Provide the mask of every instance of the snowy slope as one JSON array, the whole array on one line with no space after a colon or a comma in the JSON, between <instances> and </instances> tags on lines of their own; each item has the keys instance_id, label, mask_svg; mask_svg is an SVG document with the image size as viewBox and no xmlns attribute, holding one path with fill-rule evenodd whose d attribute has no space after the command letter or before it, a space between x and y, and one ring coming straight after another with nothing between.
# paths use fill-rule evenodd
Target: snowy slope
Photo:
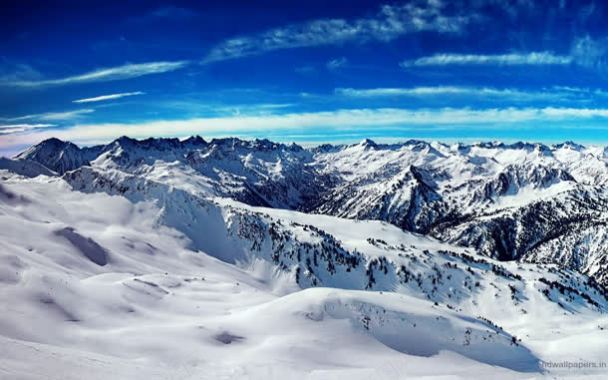
<instances>
[{"instance_id":1,"label":"snowy slope","mask_svg":"<svg viewBox=\"0 0 608 380\"><path fill-rule=\"evenodd\" d=\"M570 144L558 145L485 143L465 146L414 141L382 146L369 141L349 146L324 146L310 149L258 140L151 139L140 141L122 138L107 145L84 149L63 142L52 149L45 143L1 164L0 178L0 295L2 310L0 321L0 373L10 378L298 378L383 378L443 376L508 378L602 376L601 370L543 371L538 360L602 360L606 351L607 297L604 171L607 165L604 150Z\"/></svg>"},{"instance_id":2,"label":"snowy slope","mask_svg":"<svg viewBox=\"0 0 608 380\"><path fill-rule=\"evenodd\" d=\"M535 356L522 345L513 345L509 334L487 323L403 294L314 289L298 292L292 277L262 262L250 261L243 269L217 260L204 253L187 249L188 241L181 233L158 223L159 208L151 202L131 203L122 197L74 192L61 180L39 177L33 180L12 177L3 181L0 222L2 226L1 297L2 372L10 378L108 378L142 378L248 376L259 377L309 374L323 378L339 378L346 373L362 377L374 372L390 375L383 365L392 362L404 369L414 365L421 376L432 371L433 366L445 362L446 372L469 369L511 377L518 371L535 371L537 365ZM425 345L407 344L425 336ZM442 328L443 334L434 337L432 331Z\"/></svg>"},{"instance_id":3,"label":"snowy slope","mask_svg":"<svg viewBox=\"0 0 608 380\"><path fill-rule=\"evenodd\" d=\"M8 171L12 173L19 174L28 177L35 177L39 175L53 176L57 174L56 173L44 166L34 161L26 160L12 160L4 157L0 157L0 170L4 170Z\"/></svg>"},{"instance_id":4,"label":"snowy slope","mask_svg":"<svg viewBox=\"0 0 608 380\"><path fill-rule=\"evenodd\" d=\"M341 290L365 285L367 272L353 267L353 280L337 277L327 280L334 290L312 289L298 292L294 271L277 270L265 250L247 249L248 258L236 267L187 248L192 243L179 231L162 226L163 212L153 201L130 202L122 197L73 192L64 181L42 177L29 180L8 175L2 186L3 264L2 273L4 310L0 332L4 341L3 370L12 376L47 378L49 368L57 368L57 378L77 378L93 370L101 377L194 377L198 374L233 377L300 376L306 373L318 378L379 375L389 378L397 374L438 375L437 366L445 373L516 378L529 371L537 372L544 345L530 348L526 340L557 338L552 323L545 329L533 328L525 316L545 313L558 316L559 324L570 318L578 330L602 337L597 325L606 323L598 310L606 307L605 301L593 290L588 293L597 307L577 295L541 292L550 287L533 279L542 275L554 281L564 276L581 291L586 286L578 275L530 266L530 275L518 280L511 272L527 272L472 256L425 237L404 232L381 222L361 222L268 209L254 209L233 201L215 200L228 219L237 213L259 221L280 220L293 245L339 240L350 257L357 249L363 263L386 256L386 263L400 262L421 275L394 287L377 272L379 293ZM253 247L257 241L234 234L232 238L246 247ZM511 327L528 335L515 346ZM308 234L302 226L314 226L320 230ZM380 236L385 241L373 241L369 236ZM509 285L518 289L514 300ZM324 227L333 238L320 234ZM31 237L24 245L21 236Z\"/></svg>"}]
</instances>

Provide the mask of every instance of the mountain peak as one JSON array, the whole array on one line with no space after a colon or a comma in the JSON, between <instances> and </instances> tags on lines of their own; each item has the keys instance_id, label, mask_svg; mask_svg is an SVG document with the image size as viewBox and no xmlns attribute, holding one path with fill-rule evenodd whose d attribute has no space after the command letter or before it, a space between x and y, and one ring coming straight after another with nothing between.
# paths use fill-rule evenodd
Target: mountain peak
<instances>
[{"instance_id":1,"label":"mountain peak","mask_svg":"<svg viewBox=\"0 0 608 380\"><path fill-rule=\"evenodd\" d=\"M42 141L39 143L34 145L25 151L18 155L24 154L28 152L39 151L45 149L61 149L67 147L71 147L79 149L76 145L71 142L62 140L55 137L51 137Z\"/></svg>"},{"instance_id":2,"label":"mountain peak","mask_svg":"<svg viewBox=\"0 0 608 380\"><path fill-rule=\"evenodd\" d=\"M378 145L372 140L368 138L362 140L358 145L365 148L376 148Z\"/></svg>"},{"instance_id":3,"label":"mountain peak","mask_svg":"<svg viewBox=\"0 0 608 380\"><path fill-rule=\"evenodd\" d=\"M506 146L503 142L497 141L490 141L486 142L479 142L472 145L481 148L493 149L494 148L503 148Z\"/></svg>"},{"instance_id":4,"label":"mountain peak","mask_svg":"<svg viewBox=\"0 0 608 380\"><path fill-rule=\"evenodd\" d=\"M581 151L585 149L585 146L582 145L574 142L570 140L569 140L562 143L554 145L555 150L556 149L567 149L577 151Z\"/></svg>"},{"instance_id":5,"label":"mountain peak","mask_svg":"<svg viewBox=\"0 0 608 380\"><path fill-rule=\"evenodd\" d=\"M88 161L85 157L80 148L71 142L61 140L57 138L49 138L31 147L25 151L14 157L19 160L27 160L36 162L55 172L62 174L67 171L75 169L83 165L87 165Z\"/></svg>"},{"instance_id":6,"label":"mountain peak","mask_svg":"<svg viewBox=\"0 0 608 380\"><path fill-rule=\"evenodd\" d=\"M189 147L194 146L203 146L207 145L207 141L203 139L200 135L193 135L182 141L182 144Z\"/></svg>"},{"instance_id":7,"label":"mountain peak","mask_svg":"<svg viewBox=\"0 0 608 380\"><path fill-rule=\"evenodd\" d=\"M52 137L45 140L36 145L48 145L46 144L58 145L71 144L71 143L66 141L60 140L61 139L54 137Z\"/></svg>"},{"instance_id":8,"label":"mountain peak","mask_svg":"<svg viewBox=\"0 0 608 380\"><path fill-rule=\"evenodd\" d=\"M120 145L122 145L133 144L137 142L137 140L129 137L125 135L122 136L113 141L113 143Z\"/></svg>"},{"instance_id":9,"label":"mountain peak","mask_svg":"<svg viewBox=\"0 0 608 380\"><path fill-rule=\"evenodd\" d=\"M15 158L20 159L28 159L32 160L35 156L49 154L66 149L73 150L79 150L79 147L72 143L68 141L64 141L54 137L44 140L37 144L32 146L23 152L18 154Z\"/></svg>"}]
</instances>

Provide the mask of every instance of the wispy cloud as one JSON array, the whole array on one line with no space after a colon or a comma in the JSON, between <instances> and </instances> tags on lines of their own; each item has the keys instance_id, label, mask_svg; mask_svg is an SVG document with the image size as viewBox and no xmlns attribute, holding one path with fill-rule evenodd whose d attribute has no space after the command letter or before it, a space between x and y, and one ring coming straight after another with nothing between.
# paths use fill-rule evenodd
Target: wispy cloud
<instances>
[{"instance_id":1,"label":"wispy cloud","mask_svg":"<svg viewBox=\"0 0 608 380\"><path fill-rule=\"evenodd\" d=\"M83 116L94 112L94 109L80 109L78 110L67 111L59 112L52 112L26 115L17 117L9 118L2 118L3 120L11 122L19 121L24 120L32 120L55 121L62 121L73 120Z\"/></svg>"},{"instance_id":2,"label":"wispy cloud","mask_svg":"<svg viewBox=\"0 0 608 380\"><path fill-rule=\"evenodd\" d=\"M472 92L473 88L466 87L444 86L438 86L436 87L422 87L400 88L379 88L365 89L343 88L338 88L333 91L337 94L350 97L374 97L397 96L415 96L455 94L468 94Z\"/></svg>"},{"instance_id":3,"label":"wispy cloud","mask_svg":"<svg viewBox=\"0 0 608 380\"><path fill-rule=\"evenodd\" d=\"M413 67L436 66L459 65L568 65L574 62L573 57L564 55L556 55L550 52L531 52L527 53L516 53L491 55L475 54L438 54L405 61L400 64L405 68Z\"/></svg>"},{"instance_id":4,"label":"wispy cloud","mask_svg":"<svg viewBox=\"0 0 608 380\"><path fill-rule=\"evenodd\" d=\"M10 60L5 57L0 57L0 83L5 82L11 82L37 79L41 78L41 73L28 64L14 62Z\"/></svg>"},{"instance_id":5,"label":"wispy cloud","mask_svg":"<svg viewBox=\"0 0 608 380\"><path fill-rule=\"evenodd\" d=\"M19 133L36 129L54 127L54 124L3 124L5 125L0 124L0 135Z\"/></svg>"},{"instance_id":6,"label":"wispy cloud","mask_svg":"<svg viewBox=\"0 0 608 380\"><path fill-rule=\"evenodd\" d=\"M580 89L562 90L555 88L549 90L533 91L528 91L509 88L475 87L461 86L424 86L420 87L398 88L372 88L368 89L338 88L334 90L335 94L346 97L361 98L406 97L422 97L447 96L460 96L507 99L514 101L564 100L572 100L587 95L593 96L595 93L588 90Z\"/></svg>"},{"instance_id":7,"label":"wispy cloud","mask_svg":"<svg viewBox=\"0 0 608 380\"><path fill-rule=\"evenodd\" d=\"M283 49L339 44L351 41L362 42L371 40L384 41L389 41L406 34L425 31L432 31L442 33L458 33L469 23L477 17L472 11L467 14L446 14L443 2L435 0L428 0L399 5L383 5L377 14L371 17L351 20L341 19L322 19L314 20L301 24L295 24L273 29L251 36L244 36L225 40L210 51L208 55L203 59L203 63L207 63L260 54Z\"/></svg>"},{"instance_id":8,"label":"wispy cloud","mask_svg":"<svg viewBox=\"0 0 608 380\"><path fill-rule=\"evenodd\" d=\"M290 103L263 103L259 104L236 104L228 106L223 106L213 107L213 111L221 115L243 116L258 115L270 115L279 110L290 108L294 105Z\"/></svg>"},{"instance_id":9,"label":"wispy cloud","mask_svg":"<svg viewBox=\"0 0 608 380\"><path fill-rule=\"evenodd\" d=\"M137 138L143 138L151 136L184 136L198 134L209 136L236 135L250 133L289 133L289 131L312 131L321 129L325 132L334 131L355 131L360 128L388 128L401 131L455 129L490 126L518 127L534 125L538 122L571 122L579 128L586 121L605 121L608 117L608 108L566 108L546 107L544 108L510 108L470 109L466 108L416 109L383 108L375 109L346 109L324 112L275 114L271 115L215 117L178 120L155 121L135 124L121 123L84 124L66 128L51 130L37 130L16 135L5 135L0 141L0 150L9 151L15 147L35 143L50 137L55 137L85 144L106 142L124 134ZM598 128L607 128L604 123L600 123Z\"/></svg>"},{"instance_id":10,"label":"wispy cloud","mask_svg":"<svg viewBox=\"0 0 608 380\"><path fill-rule=\"evenodd\" d=\"M121 80L139 77L147 75L163 73L177 70L182 68L190 63L187 61L174 61L172 62L163 61L159 62L152 62L133 64L127 64L117 67L105 68L99 69L82 74L60 78L50 79L6 81L0 81L0 85L20 87L36 87L66 85L84 83L99 82Z\"/></svg>"},{"instance_id":11,"label":"wispy cloud","mask_svg":"<svg viewBox=\"0 0 608 380\"><path fill-rule=\"evenodd\" d=\"M80 117L87 114L93 113L95 111L92 109L83 109L79 110L61 112L47 113L39 115L36 119L54 121L68 120L72 120Z\"/></svg>"},{"instance_id":12,"label":"wispy cloud","mask_svg":"<svg viewBox=\"0 0 608 380\"><path fill-rule=\"evenodd\" d=\"M608 60L608 38L598 39L600 40L593 39L588 36L576 38L571 49L571 54L578 64L585 67L598 68L604 69Z\"/></svg>"},{"instance_id":13,"label":"wispy cloud","mask_svg":"<svg viewBox=\"0 0 608 380\"><path fill-rule=\"evenodd\" d=\"M187 8L172 6L165 6L153 10L148 14L152 17L161 18L186 19L194 17L199 14L195 11Z\"/></svg>"},{"instance_id":14,"label":"wispy cloud","mask_svg":"<svg viewBox=\"0 0 608 380\"><path fill-rule=\"evenodd\" d=\"M303 65L305 66L300 66L295 68L294 71L298 74L308 75L311 74L315 73L316 71L315 67L310 65Z\"/></svg>"},{"instance_id":15,"label":"wispy cloud","mask_svg":"<svg viewBox=\"0 0 608 380\"><path fill-rule=\"evenodd\" d=\"M98 96L96 97L74 100L73 103L87 103L104 101L108 100L112 100L130 96L141 95L145 94L146 93L139 91L135 91L137 92L131 92L111 94Z\"/></svg>"},{"instance_id":16,"label":"wispy cloud","mask_svg":"<svg viewBox=\"0 0 608 380\"><path fill-rule=\"evenodd\" d=\"M348 60L344 57L339 57L341 58L337 58L329 60L326 65L327 69L331 71L336 70L345 66L348 64Z\"/></svg>"},{"instance_id":17,"label":"wispy cloud","mask_svg":"<svg viewBox=\"0 0 608 380\"><path fill-rule=\"evenodd\" d=\"M580 37L574 38L569 53L560 55L548 51L526 52L519 52L500 54L472 54L442 53L410 60L403 61L400 65L405 68L433 66L464 65L483 65L508 66L525 65L566 66L571 64L589 68L605 70L608 63L608 37L594 39L587 35Z\"/></svg>"}]
</instances>

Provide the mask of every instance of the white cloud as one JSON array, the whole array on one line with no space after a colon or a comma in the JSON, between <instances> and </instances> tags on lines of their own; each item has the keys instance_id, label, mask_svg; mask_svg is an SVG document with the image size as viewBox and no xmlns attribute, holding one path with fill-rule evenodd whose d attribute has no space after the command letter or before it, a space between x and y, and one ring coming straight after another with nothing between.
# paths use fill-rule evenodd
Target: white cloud
<instances>
[{"instance_id":1,"label":"white cloud","mask_svg":"<svg viewBox=\"0 0 608 380\"><path fill-rule=\"evenodd\" d=\"M6 85L20 87L32 87L51 86L108 81L121 80L139 77L152 74L164 73L177 70L186 66L190 62L186 61L176 61L172 62L153 62L134 64L126 64L122 66L98 69L93 71L78 75L61 78L51 79L28 80L14 81L6 81L0 82L0 85Z\"/></svg>"},{"instance_id":2,"label":"white cloud","mask_svg":"<svg viewBox=\"0 0 608 380\"><path fill-rule=\"evenodd\" d=\"M85 103L98 102L108 100L112 100L130 96L141 95L145 94L146 93L139 91L134 92L120 93L106 95L96 96L98 97L87 98L75 100L74 99L73 103Z\"/></svg>"},{"instance_id":3,"label":"white cloud","mask_svg":"<svg viewBox=\"0 0 608 380\"><path fill-rule=\"evenodd\" d=\"M81 109L79 110L68 111L60 112L52 112L37 114L33 114L11 118L3 118L4 120L9 121L32 120L56 121L65 120L72 120L80 117L86 114L94 113L94 109Z\"/></svg>"},{"instance_id":4,"label":"white cloud","mask_svg":"<svg viewBox=\"0 0 608 380\"><path fill-rule=\"evenodd\" d=\"M608 109L571 108L559 108L550 107L543 109L543 114L549 118L555 119L572 118L608 118Z\"/></svg>"},{"instance_id":5,"label":"white cloud","mask_svg":"<svg viewBox=\"0 0 608 380\"><path fill-rule=\"evenodd\" d=\"M63 112L47 113L41 115L36 119L45 120L70 120L81 117L81 116L87 114L95 112L93 109L80 109L82 110L67 111Z\"/></svg>"},{"instance_id":6,"label":"white cloud","mask_svg":"<svg viewBox=\"0 0 608 380\"><path fill-rule=\"evenodd\" d=\"M13 62L9 60L4 57L0 57L0 82L11 82L28 80L37 79L41 78L41 74L31 66L27 64Z\"/></svg>"},{"instance_id":7,"label":"white cloud","mask_svg":"<svg viewBox=\"0 0 608 380\"><path fill-rule=\"evenodd\" d=\"M431 56L422 57L414 60L408 60L401 63L401 66L405 68L411 67L432 66L463 65L569 65L575 60L570 56L556 55L550 52L530 52L528 53L517 53L490 55L470 54L438 54Z\"/></svg>"},{"instance_id":8,"label":"white cloud","mask_svg":"<svg viewBox=\"0 0 608 380\"><path fill-rule=\"evenodd\" d=\"M257 115L268 115L272 114L277 110L289 108L294 105L290 103L261 103L259 104L236 104L228 106L218 106L212 107L212 111L217 113L221 115L237 115L241 116L248 115L246 116ZM196 106L200 109L200 105Z\"/></svg>"},{"instance_id":9,"label":"white cloud","mask_svg":"<svg viewBox=\"0 0 608 380\"><path fill-rule=\"evenodd\" d=\"M607 48L608 39L604 38L599 40L595 40L587 36L581 38L577 38L574 42L571 50L571 54L579 65L587 67L594 67L599 68L604 67L608 59L607 58L608 46Z\"/></svg>"},{"instance_id":10,"label":"white cloud","mask_svg":"<svg viewBox=\"0 0 608 380\"><path fill-rule=\"evenodd\" d=\"M0 135L10 134L23 132L28 131L34 129L54 127L54 124L7 124L1 125L0 123Z\"/></svg>"},{"instance_id":11,"label":"white cloud","mask_svg":"<svg viewBox=\"0 0 608 380\"><path fill-rule=\"evenodd\" d=\"M337 88L334 92L338 95L349 97L358 98L395 97L403 96L408 97L456 96L461 96L508 99L515 101L563 100L572 99L585 95L582 89L577 93L570 91L560 91L556 89L549 91L525 91L507 88L502 89L487 87L447 86L423 86L421 87L399 88L373 88L369 89Z\"/></svg>"},{"instance_id":12,"label":"white cloud","mask_svg":"<svg viewBox=\"0 0 608 380\"><path fill-rule=\"evenodd\" d=\"M608 38L593 39L588 36L574 38L570 51L567 55L558 55L548 51L517 53L487 55L483 54L464 54L444 53L421 57L416 59L403 61L400 65L405 68L414 67L458 65L493 65L497 66L520 65L542 65L565 66L573 64L589 68L600 69L605 69L608 62Z\"/></svg>"},{"instance_id":13,"label":"white cloud","mask_svg":"<svg viewBox=\"0 0 608 380\"><path fill-rule=\"evenodd\" d=\"M342 57L334 59L328 61L326 65L327 69L332 71L338 69L347 65L348 61L345 57Z\"/></svg>"},{"instance_id":14,"label":"white cloud","mask_svg":"<svg viewBox=\"0 0 608 380\"><path fill-rule=\"evenodd\" d=\"M365 89L343 88L338 88L334 91L337 94L350 97L375 97L398 96L415 96L438 95L461 94L470 94L480 89L469 87L445 86L436 86L434 87L422 87L400 88L379 88ZM500 90L482 89L483 90L497 92Z\"/></svg>"},{"instance_id":15,"label":"white cloud","mask_svg":"<svg viewBox=\"0 0 608 380\"><path fill-rule=\"evenodd\" d=\"M135 138L144 138L152 136L185 136L197 134L209 136L222 136L255 133L261 131L281 133L319 129L326 131L353 131L364 127L395 128L405 131L410 130L464 128L468 126L516 126L531 122L554 122L565 121L578 123L589 119L608 119L608 109L580 108L503 108L483 109L453 108L431 109L403 109L391 108L369 109L346 109L324 112L300 113L291 113L279 115L271 115L216 117L176 120L156 121L134 124L122 123L82 124L55 130L34 130L20 134L6 135L0 140L0 150L8 151L16 147L36 143L52 136L84 144L100 143L109 141L122 135L128 135Z\"/></svg>"},{"instance_id":16,"label":"white cloud","mask_svg":"<svg viewBox=\"0 0 608 380\"><path fill-rule=\"evenodd\" d=\"M459 33L464 26L476 18L476 14L460 15L445 15L443 2L436 0L428 0L399 5L383 5L377 14L371 17L352 20L338 19L322 19L314 20L301 24L295 24L269 30L255 35L238 37L226 40L214 47L203 60L203 63L219 61L260 54L283 49L339 44L350 41L360 42L370 40L389 41L406 34L425 31L432 31L442 33Z\"/></svg>"}]
</instances>

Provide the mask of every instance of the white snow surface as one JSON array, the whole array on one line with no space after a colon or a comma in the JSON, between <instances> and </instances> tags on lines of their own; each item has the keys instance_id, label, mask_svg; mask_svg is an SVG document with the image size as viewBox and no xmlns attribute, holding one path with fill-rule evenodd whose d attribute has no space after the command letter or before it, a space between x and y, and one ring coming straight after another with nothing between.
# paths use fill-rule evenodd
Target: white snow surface
<instances>
[{"instance_id":1,"label":"white snow surface","mask_svg":"<svg viewBox=\"0 0 608 380\"><path fill-rule=\"evenodd\" d=\"M243 185L240 177L282 177L290 163L284 158L258 161L249 156L242 166L203 175L175 161L142 157L143 163L129 172L105 155L100 156L70 184L37 164L5 162L0 167L0 379L23 379L437 379L607 378L608 368L546 369L538 361L608 362L608 301L586 282L588 277L550 265L499 261L477 255L475 251L406 231L385 222L353 219L250 206L222 195ZM505 149L501 155L483 146L474 146L459 159L458 146L423 144L382 152L363 143L314 158L330 172L336 171L349 181L359 180L395 161L423 167L432 159L434 167L461 175L462 183L501 172L510 164L525 165L531 159L582 164L572 169L579 182L604 181L605 159L600 153L569 146L556 147L547 159L539 149ZM543 188L523 187L500 197L488 209L523 207L535 199L560 195L575 185L564 180ZM294 256L331 244L344 255L362 261L351 268L333 257L328 260L338 268L330 270L324 255L308 269ZM194 167L222 162L221 152L211 152L205 157L192 157ZM483 160L485 173L476 173L470 159ZM79 160L59 161L61 171ZM568 286L565 292L550 283ZM370 272L376 281L367 283ZM111 154L121 154L122 145Z\"/></svg>"}]
</instances>

